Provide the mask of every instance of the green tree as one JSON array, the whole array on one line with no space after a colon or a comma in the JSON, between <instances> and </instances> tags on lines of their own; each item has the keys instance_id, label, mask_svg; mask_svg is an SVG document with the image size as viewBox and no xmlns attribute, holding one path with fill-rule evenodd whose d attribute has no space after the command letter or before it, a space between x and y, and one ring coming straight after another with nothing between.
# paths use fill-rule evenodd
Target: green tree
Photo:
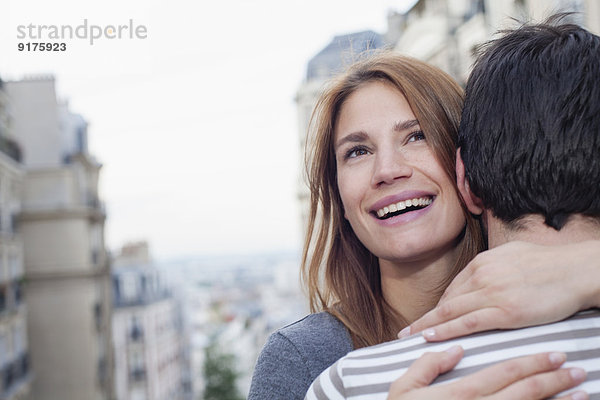
<instances>
[{"instance_id":1,"label":"green tree","mask_svg":"<svg viewBox=\"0 0 600 400\"><path fill-rule=\"evenodd\" d=\"M234 366L234 356L230 354L222 353L215 344L212 344L205 349L204 373L205 385L204 396L204 400L245 400L239 392L236 385L236 381L239 375Z\"/></svg>"}]
</instances>

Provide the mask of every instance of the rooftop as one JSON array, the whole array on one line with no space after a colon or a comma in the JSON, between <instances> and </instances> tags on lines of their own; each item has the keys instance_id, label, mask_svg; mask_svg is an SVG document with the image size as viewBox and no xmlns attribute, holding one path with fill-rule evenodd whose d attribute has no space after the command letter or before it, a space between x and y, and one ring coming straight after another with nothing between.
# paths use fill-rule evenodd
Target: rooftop
<instances>
[{"instance_id":1,"label":"rooftop","mask_svg":"<svg viewBox=\"0 0 600 400\"><path fill-rule=\"evenodd\" d=\"M331 42L308 62L306 80L319 79L326 79L342 71L366 52L383 47L385 43L383 36L373 31L368 31L358 32L339 36L335 36Z\"/></svg>"}]
</instances>

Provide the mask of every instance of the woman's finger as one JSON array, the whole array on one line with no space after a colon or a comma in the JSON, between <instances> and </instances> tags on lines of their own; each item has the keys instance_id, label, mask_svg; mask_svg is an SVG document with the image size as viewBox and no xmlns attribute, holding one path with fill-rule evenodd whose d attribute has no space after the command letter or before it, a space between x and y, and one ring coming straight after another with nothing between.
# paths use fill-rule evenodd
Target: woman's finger
<instances>
[{"instance_id":1,"label":"woman's finger","mask_svg":"<svg viewBox=\"0 0 600 400\"><path fill-rule=\"evenodd\" d=\"M430 342L441 341L468 335L472 333L496 329L501 329L510 326L510 316L500 308L494 307L488 307L471 312L439 325L424 329L422 332L423 337Z\"/></svg>"},{"instance_id":2,"label":"woman's finger","mask_svg":"<svg viewBox=\"0 0 600 400\"><path fill-rule=\"evenodd\" d=\"M464 354L462 347L458 346L454 346L443 352L434 352L426 353L414 362L402 376L392 383L389 393L389 399L412 390L428 386L439 375L450 370L456 366Z\"/></svg>"},{"instance_id":3,"label":"woman's finger","mask_svg":"<svg viewBox=\"0 0 600 400\"><path fill-rule=\"evenodd\" d=\"M553 352L551 353L541 353L517 358L505 361L484 369L466 377L452 384L465 391L463 398L473 398L473 394L487 395L491 395L501 391L503 389L533 375L551 371L558 369L566 361L566 353L561 353Z\"/></svg>"},{"instance_id":4,"label":"woman's finger","mask_svg":"<svg viewBox=\"0 0 600 400\"><path fill-rule=\"evenodd\" d=\"M567 368L535 375L521 380L509 386L490 397L491 400L532 399L530 400L545 399L574 387L578 385L584 381L586 376L585 371L579 368ZM571 395L566 397L573 399ZM575 396L582 396L579 393Z\"/></svg>"},{"instance_id":5,"label":"woman's finger","mask_svg":"<svg viewBox=\"0 0 600 400\"><path fill-rule=\"evenodd\" d=\"M559 397L554 398L554 400L589 400L589 394L583 391L577 391L567 395Z\"/></svg>"},{"instance_id":6,"label":"woman's finger","mask_svg":"<svg viewBox=\"0 0 600 400\"><path fill-rule=\"evenodd\" d=\"M425 354L412 365L402 377L392 384L387 399L418 400L436 398L463 400L467 399L508 400L516 399L531 400L540 400L556 395L574 387L585 380L585 371L579 368L571 368L559 369L566 359L566 353L543 353L526 356L502 362L445 385L428 386L438 375L453 368L463 355L463 350L456 346L445 352ZM579 391L563 396L559 400L587 400L588 396L584 392Z\"/></svg>"},{"instance_id":7,"label":"woman's finger","mask_svg":"<svg viewBox=\"0 0 600 400\"><path fill-rule=\"evenodd\" d=\"M419 319L403 330L398 335L399 339L422 331L428 328L435 327L437 335L432 336L431 340L444 340L460 336L463 336L476 331L467 324L471 322L469 319L465 320L460 320L461 324L454 324L449 327L446 325L437 333L437 328L441 325L457 319L475 311L488 308L491 304L488 304L488 297L477 291L453 298L441 303L433 309L428 312ZM493 323L492 326L485 326L486 329L500 328ZM431 339L426 336L429 341Z\"/></svg>"}]
</instances>

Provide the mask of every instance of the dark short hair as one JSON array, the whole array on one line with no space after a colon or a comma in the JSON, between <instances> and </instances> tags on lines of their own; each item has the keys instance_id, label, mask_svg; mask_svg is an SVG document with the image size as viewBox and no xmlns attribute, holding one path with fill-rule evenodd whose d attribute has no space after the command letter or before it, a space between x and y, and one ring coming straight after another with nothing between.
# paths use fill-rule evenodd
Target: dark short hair
<instances>
[{"instance_id":1,"label":"dark short hair","mask_svg":"<svg viewBox=\"0 0 600 400\"><path fill-rule=\"evenodd\" d=\"M459 131L459 143L468 181L473 192L496 217L507 223L518 223L519 219L528 214L542 214L547 224L559 231L572 213L600 218L600 38L576 25L560 23L565 14L554 16L542 24L526 24L516 29L502 32L502 36L484 45L466 87L466 98Z\"/></svg>"}]
</instances>

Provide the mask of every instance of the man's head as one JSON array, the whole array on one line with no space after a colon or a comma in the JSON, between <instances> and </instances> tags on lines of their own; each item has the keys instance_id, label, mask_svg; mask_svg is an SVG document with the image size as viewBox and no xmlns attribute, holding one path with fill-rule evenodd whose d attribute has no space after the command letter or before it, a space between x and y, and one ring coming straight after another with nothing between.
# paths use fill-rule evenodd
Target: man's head
<instances>
[{"instance_id":1,"label":"man's head","mask_svg":"<svg viewBox=\"0 0 600 400\"><path fill-rule=\"evenodd\" d=\"M466 190L472 192L475 203L486 208L508 227L515 228L522 217L533 214L541 215L548 226L560 231L571 215L579 214L600 220L600 38L575 25L559 24L560 15L543 24L526 25L514 30L503 32L503 36L488 43L478 59L466 86L466 97L459 133L460 154L466 173Z\"/></svg>"}]
</instances>

